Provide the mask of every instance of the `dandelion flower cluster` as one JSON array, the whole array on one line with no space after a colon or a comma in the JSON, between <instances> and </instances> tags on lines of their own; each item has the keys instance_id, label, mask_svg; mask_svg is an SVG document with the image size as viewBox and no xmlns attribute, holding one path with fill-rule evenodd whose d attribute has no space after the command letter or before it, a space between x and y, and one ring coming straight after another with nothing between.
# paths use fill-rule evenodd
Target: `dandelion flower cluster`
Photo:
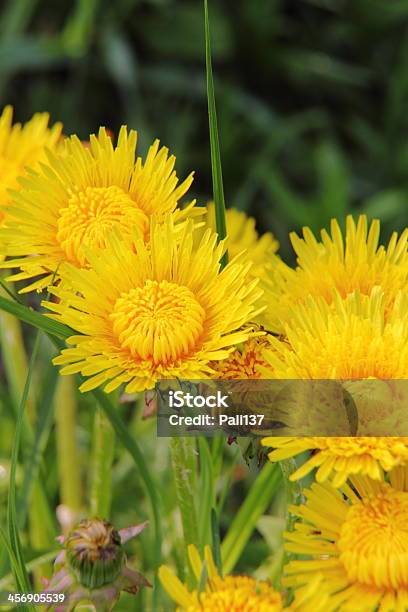
<instances>
[{"instance_id":1,"label":"dandelion flower cluster","mask_svg":"<svg viewBox=\"0 0 408 612\"><path fill-rule=\"evenodd\" d=\"M257 580L249 576L237 576L229 575L222 577L215 566L211 550L207 545L205 549L205 560L201 560L198 550L191 544L188 548L189 559L197 584L201 582L204 568L207 573L206 583L202 590L189 590L169 568L162 566L159 571L159 577L165 589L178 606L181 612L279 612L286 610L308 612L329 612L335 609L329 606L328 596L319 576L315 577L308 586L299 589L292 604L288 606L284 606L284 598L281 593L273 588L267 581Z\"/></svg>"},{"instance_id":2,"label":"dandelion flower cluster","mask_svg":"<svg viewBox=\"0 0 408 612\"><path fill-rule=\"evenodd\" d=\"M136 156L137 133L122 126L116 147L103 127L97 136L91 136L88 148L75 136L65 140L62 152L48 153L48 163L37 172L31 172L24 182L24 190L14 195L9 207L12 220L0 233L0 238L4 243L4 254L10 257L2 267L21 269L10 280L37 279L21 291L46 288L56 272L60 275L63 265L68 262L79 268L88 267L87 248L106 247L109 234L115 227L124 237L131 238L135 232L146 240L149 236L151 220L163 221L166 214L173 213L177 222L192 212L194 201L184 209L178 207L179 201L186 193L193 179L192 173L180 185L174 169L175 159L165 147L160 148L157 139L150 148L144 162Z\"/></svg>"},{"instance_id":3,"label":"dandelion flower cluster","mask_svg":"<svg viewBox=\"0 0 408 612\"><path fill-rule=\"evenodd\" d=\"M264 353L266 361L273 367L274 378L291 379L336 379L343 380L373 377L379 379L402 379L408 377L408 320L405 315L408 305L408 293L398 295L387 317L386 312L386 301L384 293L380 287L375 287L369 296L363 295L356 290L343 299L338 293L333 296L333 304L329 305L321 298L317 299L310 297L292 309L290 319L285 326L285 342L270 335L271 350Z\"/></svg>"},{"instance_id":4,"label":"dandelion flower cluster","mask_svg":"<svg viewBox=\"0 0 408 612\"><path fill-rule=\"evenodd\" d=\"M408 378L408 230L393 234L386 246L380 245L380 223L375 219L370 225L365 216L347 218L344 235L335 219L319 241L307 227L301 237L290 234L298 265L291 269L277 255L278 244L270 232L259 236L253 219L233 209L226 211L227 240L218 241L213 204L206 206L206 221L195 222L205 209L182 201L191 186L193 174L180 182L175 170L175 158L156 139L144 160L136 155L137 133L122 126L116 143L102 127L86 146L76 136L60 141L61 125L48 128L48 115L36 115L24 126L12 125L12 110L7 107L0 118L0 244L1 268L14 270L8 280L23 282L20 292L48 289L53 299L42 302L49 316L71 328L73 333L54 363L62 366L61 374L82 374L82 392L102 387L107 393L121 387L128 393L150 390L162 379L278 379L284 388L287 380L332 381L353 399L358 414L357 437L341 437L349 414L333 437L315 436L308 425L307 435L264 438L271 462L296 457L291 481L315 474L315 481L305 493L306 501L289 509L298 520L285 535L287 552L301 555L284 566L284 592L250 576L221 576L207 546L203 561L192 545L187 551L197 586L189 588L164 565L158 573L166 591L183 612L279 612L283 610L314 612L408 609L408 442L405 409L408 397L397 383ZM105 523L90 522L68 542L63 569L77 589L72 570L82 558L83 535L95 537L85 549L95 557L100 535L113 557L82 586L94 591L117 579L115 599L123 587L148 585L144 578L126 571L120 537ZM322 414L339 391L333 387L333 396L319 399L316 414ZM223 269L220 262L227 248L230 261Z\"/></svg>"}]
</instances>

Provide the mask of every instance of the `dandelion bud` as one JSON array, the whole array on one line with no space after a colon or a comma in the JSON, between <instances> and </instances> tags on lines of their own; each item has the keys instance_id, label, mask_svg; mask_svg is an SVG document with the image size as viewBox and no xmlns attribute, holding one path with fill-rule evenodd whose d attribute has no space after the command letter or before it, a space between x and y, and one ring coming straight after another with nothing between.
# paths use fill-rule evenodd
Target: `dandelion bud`
<instances>
[{"instance_id":1,"label":"dandelion bud","mask_svg":"<svg viewBox=\"0 0 408 612\"><path fill-rule=\"evenodd\" d=\"M125 554L121 546L121 539L119 534L109 522L100 519L82 520L77 527L71 532L66 541L67 558L70 566L74 571L80 583L87 588L94 589L113 582L119 575L125 562Z\"/></svg>"},{"instance_id":2,"label":"dandelion bud","mask_svg":"<svg viewBox=\"0 0 408 612\"><path fill-rule=\"evenodd\" d=\"M151 586L147 579L137 571L129 567L122 545L139 534L146 527L147 523L131 526L118 531L107 521L97 518L81 521L69 534L67 538L62 537L58 538L64 547L55 560L55 570L51 580L46 582L45 592L65 593L65 600L60 606L56 608L56 612L63 612L74 609L77 605L91 604L91 609L100 612L110 612L122 590L135 595L141 587Z\"/></svg>"}]
</instances>

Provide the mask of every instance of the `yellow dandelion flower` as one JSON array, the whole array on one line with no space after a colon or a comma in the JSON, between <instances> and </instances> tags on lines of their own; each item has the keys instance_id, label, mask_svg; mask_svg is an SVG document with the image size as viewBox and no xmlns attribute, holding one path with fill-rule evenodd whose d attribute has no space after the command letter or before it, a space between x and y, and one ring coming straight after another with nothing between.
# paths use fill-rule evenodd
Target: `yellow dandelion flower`
<instances>
[{"instance_id":1,"label":"yellow dandelion flower","mask_svg":"<svg viewBox=\"0 0 408 612\"><path fill-rule=\"evenodd\" d=\"M233 208L227 208L226 213L227 245L229 258L233 258L244 251L245 261L251 261L252 264L251 273L252 278L258 278L262 289L269 288L269 283L273 287L273 277L275 269L281 265L280 257L276 254L280 245L271 232L266 232L260 236L256 228L256 222L254 218L248 216L243 212ZM211 201L207 206L206 226L216 232L215 208L214 205ZM258 318L258 323L267 325L269 319L266 315L266 309ZM269 303L264 299L261 303L269 307Z\"/></svg>"},{"instance_id":2,"label":"yellow dandelion flower","mask_svg":"<svg viewBox=\"0 0 408 612\"><path fill-rule=\"evenodd\" d=\"M262 440L262 445L274 448L268 456L271 461L278 461L296 456L305 451L314 450L312 456L308 459L290 476L290 480L297 480L304 477L314 469L316 469L316 482L322 482L331 479L333 486L338 487L342 486L350 476L357 474L368 476L375 480L382 480L385 472L390 472L398 466L408 463L408 438L386 437L282 437L270 437Z\"/></svg>"},{"instance_id":3,"label":"yellow dandelion flower","mask_svg":"<svg viewBox=\"0 0 408 612\"><path fill-rule=\"evenodd\" d=\"M261 336L259 337L251 337L245 343L238 347L231 353L227 359L221 361L215 362L212 366L215 372L215 378L227 380L248 379L260 379L263 377L268 365L263 356L264 350L269 347L269 343L265 337Z\"/></svg>"},{"instance_id":4,"label":"yellow dandelion flower","mask_svg":"<svg viewBox=\"0 0 408 612\"><path fill-rule=\"evenodd\" d=\"M329 612L334 609L328 605L328 593L326 593L319 576L314 577L308 586L298 590L294 601L287 609L284 605L282 595L271 586L268 582L247 576L237 576L229 575L222 578L216 569L210 548L205 546L205 561L202 561L196 548L191 544L188 548L189 558L197 583L201 582L204 571L207 576L205 587L201 592L197 590L189 591L185 585L165 566L161 566L159 570L159 577L163 586L171 598L179 607L179 612L280 612L285 609L301 612Z\"/></svg>"},{"instance_id":5,"label":"yellow dandelion flower","mask_svg":"<svg viewBox=\"0 0 408 612\"><path fill-rule=\"evenodd\" d=\"M383 293L378 286L368 298L356 292L343 300L337 294L334 305L330 306L323 300L308 299L306 303L295 306L292 310L292 316L285 325L286 336L284 340L268 336L272 348L264 350L264 358L272 369L267 370L269 378L315 380L314 384L310 383L299 388L292 384L293 394L283 407L287 429L281 433L309 436L338 435L348 435L352 432L360 436L408 435L408 390L402 379L406 379L408 374L408 322L405 316L408 300L408 294L398 294L389 316L385 317L385 302ZM349 415L344 394L350 397L354 405ZM328 383L328 378L336 381L332 389Z\"/></svg>"},{"instance_id":6,"label":"yellow dandelion flower","mask_svg":"<svg viewBox=\"0 0 408 612\"><path fill-rule=\"evenodd\" d=\"M13 110L11 106L6 106L3 111L0 118L0 221L4 220L10 200L9 189L20 190L18 179L26 174L27 167L38 167L38 162L45 160L45 149L47 148L51 150L55 148L61 136L62 125L58 123L51 128L48 127L49 117L48 113L37 113L24 126L18 123L13 125Z\"/></svg>"},{"instance_id":7,"label":"yellow dandelion flower","mask_svg":"<svg viewBox=\"0 0 408 612\"><path fill-rule=\"evenodd\" d=\"M273 254L276 253L279 247L279 243L269 231L260 236L256 229L256 222L254 218L248 216L243 212L233 208L228 208L226 211L226 219L227 235L228 239L227 246L230 258L232 258L244 251L253 263L253 267L252 274L260 276L264 271L265 267L270 267ZM207 206L206 226L216 232L215 209L214 203L210 202Z\"/></svg>"},{"instance_id":8,"label":"yellow dandelion flower","mask_svg":"<svg viewBox=\"0 0 408 612\"><path fill-rule=\"evenodd\" d=\"M39 279L23 290L41 289L48 285L55 272L63 262L69 262L79 268L88 266L86 252L89 247L105 247L108 233L115 227L128 239L136 230L143 238L148 238L151 219L162 221L167 213L174 213L176 219L181 219L191 212L194 202L184 210L177 208L180 198L185 195L192 181L192 174L179 185L174 168L175 160L165 147L160 148L157 140L151 145L144 163L140 157L135 159L137 133L122 126L116 147L103 127L97 136L91 135L88 149L76 136L66 139L61 154L48 153L48 164L24 180L24 190L14 196L9 208L14 220L0 233L0 238L5 244L4 254L13 258L4 263L3 267L20 268L21 272L11 277L10 280L31 279L42 274Z\"/></svg>"},{"instance_id":9,"label":"yellow dandelion flower","mask_svg":"<svg viewBox=\"0 0 408 612\"><path fill-rule=\"evenodd\" d=\"M398 291L408 288L408 229L404 230L400 236L394 231L387 246L379 245L380 221L374 220L369 227L366 216L360 216L357 222L349 215L346 220L346 229L344 237L336 219L331 220L331 233L321 230L321 238L319 242L309 228L304 228L302 238L291 232L290 236L297 258L297 268L293 269L282 262L278 265L269 288L268 298L270 306L267 313L271 329L281 330L291 305L298 302L303 303L308 296L324 299L328 303L333 302L334 288L342 298L357 290L364 295L370 295L373 288L379 286L384 290L386 314L391 310Z\"/></svg>"},{"instance_id":10,"label":"yellow dandelion flower","mask_svg":"<svg viewBox=\"0 0 408 612\"><path fill-rule=\"evenodd\" d=\"M331 592L329 603L339 610L351 612L384 611L403 612L408 609L408 493L394 488L388 483L375 481L365 477L353 477L353 488L346 485L339 491L328 484L313 484L310 490L304 491L307 499L305 505L291 506L290 511L302 520L295 523L294 531L285 534L287 550L298 555L307 555L307 559L292 560L285 568L285 585L295 587L308 583L317 572L323 575L326 588Z\"/></svg>"},{"instance_id":11,"label":"yellow dandelion flower","mask_svg":"<svg viewBox=\"0 0 408 612\"><path fill-rule=\"evenodd\" d=\"M67 341L75 347L64 350L54 363L66 365L62 370L63 375L78 372L91 377L80 387L84 391L105 384L105 391L111 391L124 382L128 393L152 388L158 380L175 378L198 379L214 374L208 362L226 358L236 343L245 342L252 330L246 325L258 312L256 304L261 294L255 280L248 282L249 265L232 261L220 272L219 261L224 249L223 243L216 246L216 235L206 231L197 249L193 249L192 220L185 223L176 236L173 221L170 216L164 224L152 225L149 245L138 237L131 248L116 232L111 238L108 249L89 249L86 254L91 268L86 269L67 264L61 272L66 283L52 291L60 299L59 303L44 303L47 308L57 313L60 320L79 333Z\"/></svg>"},{"instance_id":12,"label":"yellow dandelion flower","mask_svg":"<svg viewBox=\"0 0 408 612\"><path fill-rule=\"evenodd\" d=\"M272 336L268 336L272 349L264 352L265 359L274 368L274 379L338 379L342 380L361 379L372 377L385 380L408 378L408 320L406 316L408 301L408 292L397 295L390 313L386 318L386 297L380 288L374 288L370 296L362 295L357 291L342 300L339 294L334 295L334 303L331 308L324 300L309 298L305 303L293 307L285 327L286 340L283 341Z\"/></svg>"}]
</instances>

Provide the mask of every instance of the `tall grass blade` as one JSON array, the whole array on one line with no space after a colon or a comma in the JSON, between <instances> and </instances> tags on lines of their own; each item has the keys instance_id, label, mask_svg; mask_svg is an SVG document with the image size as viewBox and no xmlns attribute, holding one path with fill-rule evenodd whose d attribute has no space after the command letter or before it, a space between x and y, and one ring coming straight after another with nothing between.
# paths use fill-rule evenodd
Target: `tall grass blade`
<instances>
[{"instance_id":1,"label":"tall grass blade","mask_svg":"<svg viewBox=\"0 0 408 612\"><path fill-rule=\"evenodd\" d=\"M211 545L211 508L215 505L214 490L214 485L213 464L208 442L206 438L200 437L198 442L200 465L200 484L198 493L200 497L198 506L201 510L198 514L199 532L199 541L202 549L206 544Z\"/></svg>"},{"instance_id":2,"label":"tall grass blade","mask_svg":"<svg viewBox=\"0 0 408 612\"><path fill-rule=\"evenodd\" d=\"M281 482L281 473L278 465L268 462L264 466L253 484L246 498L235 517L221 545L221 551L223 570L227 574L233 570L254 530L259 517L264 514L277 489Z\"/></svg>"},{"instance_id":3,"label":"tall grass blade","mask_svg":"<svg viewBox=\"0 0 408 612\"><path fill-rule=\"evenodd\" d=\"M30 572L42 566L47 563L54 561L57 556L61 551L61 548L59 548L46 553L39 556L26 563L26 569ZM10 591L13 585L14 577L11 572L0 579L0 591ZM7 550L8 546L8 552L11 559L13 556L13 552L5 534L0 527L0 540L4 545Z\"/></svg>"},{"instance_id":4,"label":"tall grass blade","mask_svg":"<svg viewBox=\"0 0 408 612\"><path fill-rule=\"evenodd\" d=\"M58 371L54 366L50 365L45 376L41 395L38 402L39 410L34 436L34 442L30 451L25 460L25 471L23 483L18 500L18 514L20 526L25 524L32 488L38 477L40 469L42 456L46 446L53 422L54 405L53 401L58 377Z\"/></svg>"},{"instance_id":5,"label":"tall grass blade","mask_svg":"<svg viewBox=\"0 0 408 612\"><path fill-rule=\"evenodd\" d=\"M223 240L227 235L224 192L218 128L213 77L212 67L211 48L210 29L208 9L208 1L204 0L205 36L206 79L209 126L212 177L213 187L213 195L215 207L216 225L219 240ZM228 254L226 251L221 260L221 266L224 267L228 261Z\"/></svg>"},{"instance_id":6,"label":"tall grass blade","mask_svg":"<svg viewBox=\"0 0 408 612\"><path fill-rule=\"evenodd\" d=\"M70 328L57 321L54 320L45 315L35 311L20 303L17 300L14 295L14 301L8 299L0 295L0 309L14 315L20 320L33 326L34 327L59 338L65 339L73 335L74 333Z\"/></svg>"},{"instance_id":7,"label":"tall grass blade","mask_svg":"<svg viewBox=\"0 0 408 612\"><path fill-rule=\"evenodd\" d=\"M220 542L220 533L218 516L215 508L211 508L211 520L212 542L213 556L215 564L217 567L218 571L221 576L223 575Z\"/></svg>"},{"instance_id":8,"label":"tall grass blade","mask_svg":"<svg viewBox=\"0 0 408 612\"><path fill-rule=\"evenodd\" d=\"M21 568L13 549L10 544L7 535L0 525L0 542L8 554L10 562L12 569L12 574L10 577L10 579L15 581L17 586L24 583L24 577L21 572Z\"/></svg>"},{"instance_id":9,"label":"tall grass blade","mask_svg":"<svg viewBox=\"0 0 408 612\"><path fill-rule=\"evenodd\" d=\"M33 372L34 364L37 357L40 341L40 334L38 331L35 341L31 357L26 380L23 391L17 416L15 434L11 460L10 473L10 481L8 497L8 505L7 512L9 541L14 554L16 566L13 563L14 572L17 588L23 592L30 592L31 587L24 561L19 534L19 528L16 504L16 475L24 418L24 413L27 400ZM36 610L33 606L27 604L26 608L29 610Z\"/></svg>"}]
</instances>

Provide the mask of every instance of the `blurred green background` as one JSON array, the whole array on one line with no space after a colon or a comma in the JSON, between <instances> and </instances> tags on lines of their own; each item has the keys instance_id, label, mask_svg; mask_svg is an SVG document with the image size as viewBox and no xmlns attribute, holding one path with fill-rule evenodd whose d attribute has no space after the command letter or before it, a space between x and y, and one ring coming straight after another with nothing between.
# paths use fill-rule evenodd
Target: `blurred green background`
<instances>
[{"instance_id":1,"label":"blurred green background","mask_svg":"<svg viewBox=\"0 0 408 612\"><path fill-rule=\"evenodd\" d=\"M307 224L317 230L333 215L341 216L353 209L382 217L387 223L385 232L405 224L408 183L408 67L408 0L297 0L219 0L210 2L210 12L226 198L228 203L256 215L261 229L272 228L281 241L284 255L288 254L287 230ZM66 133L79 133L84 139L102 123L116 132L123 122L139 130L142 150L157 136L177 154L179 174L197 170L193 193L205 201L211 189L203 55L203 9L201 0L57 0L2 0L0 18L0 103L13 103L18 119L25 120L36 110L49 110L53 120L63 120Z\"/></svg>"}]
</instances>

